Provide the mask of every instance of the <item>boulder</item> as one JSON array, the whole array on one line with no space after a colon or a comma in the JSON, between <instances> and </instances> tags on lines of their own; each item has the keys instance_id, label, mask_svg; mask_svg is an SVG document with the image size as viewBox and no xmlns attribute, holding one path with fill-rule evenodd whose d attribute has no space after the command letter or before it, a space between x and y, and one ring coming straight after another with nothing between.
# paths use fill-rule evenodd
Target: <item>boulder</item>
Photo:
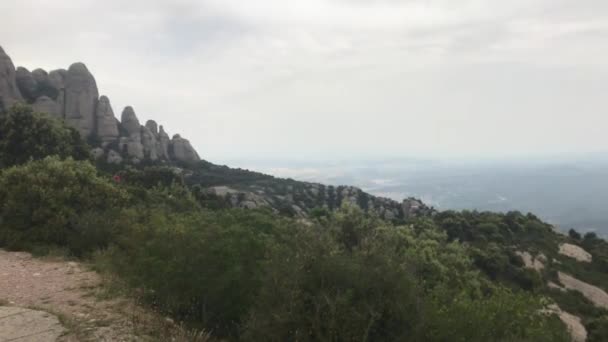
<instances>
[{"instance_id":1,"label":"boulder","mask_svg":"<svg viewBox=\"0 0 608 342\"><path fill-rule=\"evenodd\" d=\"M55 118L62 119L62 111L59 104L47 96L44 95L37 98L32 107L36 112L46 113Z\"/></svg>"},{"instance_id":2,"label":"boulder","mask_svg":"<svg viewBox=\"0 0 608 342\"><path fill-rule=\"evenodd\" d=\"M142 160L144 157L144 147L142 143L142 127L132 107L127 105L123 111L121 117L121 125L123 132L126 137L120 139L121 143L121 148L131 157L138 160Z\"/></svg>"},{"instance_id":3,"label":"boulder","mask_svg":"<svg viewBox=\"0 0 608 342\"><path fill-rule=\"evenodd\" d=\"M114 113L109 100L107 96L101 96L97 105L95 118L96 120L96 136L101 142L102 146L106 146L111 143L117 140L119 136L118 123L114 115Z\"/></svg>"},{"instance_id":4,"label":"boulder","mask_svg":"<svg viewBox=\"0 0 608 342\"><path fill-rule=\"evenodd\" d=\"M123 160L120 154L117 152L113 150L109 150L107 156L107 162L111 164L118 164L122 163Z\"/></svg>"},{"instance_id":5,"label":"boulder","mask_svg":"<svg viewBox=\"0 0 608 342\"><path fill-rule=\"evenodd\" d=\"M188 140L183 138L179 134L175 134L171 141L169 150L171 159L178 161L185 162L195 162L200 160L199 156L192 146Z\"/></svg>"},{"instance_id":6,"label":"boulder","mask_svg":"<svg viewBox=\"0 0 608 342\"><path fill-rule=\"evenodd\" d=\"M94 159L97 160L98 160L104 157L105 153L103 149L98 147L91 150L91 154Z\"/></svg>"},{"instance_id":7,"label":"boulder","mask_svg":"<svg viewBox=\"0 0 608 342\"><path fill-rule=\"evenodd\" d=\"M141 140L137 139L134 137L121 137L119 141L119 147L121 151L133 159L142 160L144 157L144 149Z\"/></svg>"},{"instance_id":8,"label":"boulder","mask_svg":"<svg viewBox=\"0 0 608 342\"><path fill-rule=\"evenodd\" d=\"M169 159L169 151L170 139L168 135L164 130L162 124L159 128L158 141L158 148L157 155L158 155L160 159L167 160Z\"/></svg>"},{"instance_id":9,"label":"boulder","mask_svg":"<svg viewBox=\"0 0 608 342\"><path fill-rule=\"evenodd\" d=\"M153 120L148 120L145 125L145 127L149 129L151 133L153 133L157 138L158 134L158 127L157 123Z\"/></svg>"},{"instance_id":10,"label":"boulder","mask_svg":"<svg viewBox=\"0 0 608 342\"><path fill-rule=\"evenodd\" d=\"M569 243L564 243L559 246L559 253L574 259L580 262L592 262L592 255L580 247Z\"/></svg>"},{"instance_id":11,"label":"boulder","mask_svg":"<svg viewBox=\"0 0 608 342\"><path fill-rule=\"evenodd\" d=\"M32 72L22 67L18 67L16 71L16 83L24 99L29 103L33 103L40 97L45 96L53 100L56 100L59 94L59 89L55 87L47 72L42 69L37 69Z\"/></svg>"},{"instance_id":12,"label":"boulder","mask_svg":"<svg viewBox=\"0 0 608 342\"><path fill-rule=\"evenodd\" d=\"M37 85L37 97L46 96L54 100L56 100L59 94L59 88L57 88L51 80L49 74L44 70L39 68L32 71L31 73Z\"/></svg>"},{"instance_id":13,"label":"boulder","mask_svg":"<svg viewBox=\"0 0 608 342\"><path fill-rule=\"evenodd\" d=\"M143 160L145 155L144 152L144 148L140 140L134 140L130 139L127 144L127 154L131 157L138 160Z\"/></svg>"},{"instance_id":14,"label":"boulder","mask_svg":"<svg viewBox=\"0 0 608 342\"><path fill-rule=\"evenodd\" d=\"M562 272L558 272L558 280L566 289L580 292L584 296L591 302L598 307L605 309L608 309L608 293L601 288L587 283L580 280L568 274Z\"/></svg>"},{"instance_id":15,"label":"boulder","mask_svg":"<svg viewBox=\"0 0 608 342\"><path fill-rule=\"evenodd\" d=\"M11 59L0 46L0 111L7 109L17 102L21 101L22 97L16 83L16 71Z\"/></svg>"},{"instance_id":16,"label":"boulder","mask_svg":"<svg viewBox=\"0 0 608 342\"><path fill-rule=\"evenodd\" d=\"M99 95L95 79L83 63L73 63L68 70L65 79L65 119L67 123L78 130L85 139L89 137L93 133L95 122L94 117Z\"/></svg>"},{"instance_id":17,"label":"boulder","mask_svg":"<svg viewBox=\"0 0 608 342\"><path fill-rule=\"evenodd\" d=\"M62 117L65 117L65 80L67 76L67 70L63 69L57 69L59 70L54 70L49 73L49 82L53 88L57 89L57 96L55 100L60 108Z\"/></svg>"},{"instance_id":18,"label":"boulder","mask_svg":"<svg viewBox=\"0 0 608 342\"><path fill-rule=\"evenodd\" d=\"M65 81L67 77L67 70L63 69L58 69L50 72L48 76L49 76L49 81L51 85L55 88L59 90L61 90L65 88Z\"/></svg>"},{"instance_id":19,"label":"boulder","mask_svg":"<svg viewBox=\"0 0 608 342\"><path fill-rule=\"evenodd\" d=\"M158 159L157 148L157 142L156 137L151 130L147 127L143 127L142 132L142 140L141 140L145 157L149 159L154 161Z\"/></svg>"},{"instance_id":20,"label":"boulder","mask_svg":"<svg viewBox=\"0 0 608 342\"><path fill-rule=\"evenodd\" d=\"M137 137L139 140L141 136L141 126L139 121L133 109L130 105L124 108L121 117L121 126L125 133L129 137Z\"/></svg>"},{"instance_id":21,"label":"boulder","mask_svg":"<svg viewBox=\"0 0 608 342\"><path fill-rule=\"evenodd\" d=\"M28 103L32 103L36 100L37 96L37 91L38 87L35 79L31 72L27 69L23 67L18 67L15 73L16 83L22 96Z\"/></svg>"}]
</instances>

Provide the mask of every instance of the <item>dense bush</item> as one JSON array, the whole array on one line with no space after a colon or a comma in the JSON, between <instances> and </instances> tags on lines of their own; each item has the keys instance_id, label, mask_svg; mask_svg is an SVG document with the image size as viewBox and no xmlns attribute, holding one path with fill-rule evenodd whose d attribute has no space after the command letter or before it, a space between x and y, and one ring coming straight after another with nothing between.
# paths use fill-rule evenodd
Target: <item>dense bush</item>
<instances>
[{"instance_id":1,"label":"dense bush","mask_svg":"<svg viewBox=\"0 0 608 342\"><path fill-rule=\"evenodd\" d=\"M6 113L0 116L0 168L24 163L30 160L36 160L52 155L57 155L64 158L71 157L77 160L83 160L89 158L89 149L76 130L63 124L58 120L51 118L44 114L36 113L28 106L14 106Z\"/></svg>"},{"instance_id":2,"label":"dense bush","mask_svg":"<svg viewBox=\"0 0 608 342\"><path fill-rule=\"evenodd\" d=\"M343 209L322 225L313 227L300 226L292 227L289 237L275 246L275 252L267 263L260 292L245 324L243 335L244 340L259 341L478 341L501 340L567 341L561 323L537 313L542 306L538 300L491 286L475 273L462 245L448 243L445 236L437 231L425 230L419 233L409 227L395 227L373 218L366 218L359 210Z\"/></svg>"},{"instance_id":3,"label":"dense bush","mask_svg":"<svg viewBox=\"0 0 608 342\"><path fill-rule=\"evenodd\" d=\"M117 274L133 288L142 288L144 299L178 318L204 327L220 335L228 336L236 334L241 319L247 311L259 289L262 270L262 261L266 256L272 235L280 231L282 221L267 213L241 210L211 211L192 212L188 214L175 214L165 208L156 208L149 210L128 210L110 225L119 226L122 233L112 248L100 256L101 266Z\"/></svg>"},{"instance_id":4,"label":"dense bush","mask_svg":"<svg viewBox=\"0 0 608 342\"><path fill-rule=\"evenodd\" d=\"M106 179L97 175L97 171L89 162L75 161L71 159L62 160L56 156L47 158L20 166L16 166L0 171L0 246L14 249L46 244L69 247L69 242L77 240L88 232L80 231L78 222L84 218L97 215L116 206L125 201L127 195Z\"/></svg>"},{"instance_id":5,"label":"dense bush","mask_svg":"<svg viewBox=\"0 0 608 342\"><path fill-rule=\"evenodd\" d=\"M589 329L588 333L588 342L601 342L606 341L606 336L608 336L608 315L605 315L598 318L592 320L586 324L588 329Z\"/></svg>"}]
</instances>

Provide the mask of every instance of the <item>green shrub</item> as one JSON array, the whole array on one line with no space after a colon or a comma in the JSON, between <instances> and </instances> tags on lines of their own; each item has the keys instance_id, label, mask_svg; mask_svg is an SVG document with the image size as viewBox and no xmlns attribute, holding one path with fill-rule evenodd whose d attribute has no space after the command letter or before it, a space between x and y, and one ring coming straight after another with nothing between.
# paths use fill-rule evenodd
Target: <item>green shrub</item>
<instances>
[{"instance_id":1,"label":"green shrub","mask_svg":"<svg viewBox=\"0 0 608 342\"><path fill-rule=\"evenodd\" d=\"M494 288L489 295L474 299L467 295L453 296L450 290L446 293L441 289L436 293L424 325L424 341L460 341L464 342L473 341L545 341L549 342L558 341L565 342L571 340L559 318L542 313L539 309L544 306L541 300L528 294L516 293L500 288Z\"/></svg>"},{"instance_id":2,"label":"green shrub","mask_svg":"<svg viewBox=\"0 0 608 342\"><path fill-rule=\"evenodd\" d=\"M220 336L229 336L237 334L241 319L248 310L259 289L262 270L262 261L266 256L270 237L280 230L281 220L262 212L232 209L224 211L203 211L177 214L166 209L152 208L144 210L140 208L125 210L119 221L113 223L122 233L105 257L104 264L117 274L132 287L141 289L145 300L177 318L205 328Z\"/></svg>"},{"instance_id":3,"label":"green shrub","mask_svg":"<svg viewBox=\"0 0 608 342\"><path fill-rule=\"evenodd\" d=\"M107 180L97 175L96 169L88 162L76 161L70 159L62 160L58 157L48 157L42 160L34 161L20 166L16 166L0 171L0 246L15 249L26 249L34 245L52 245L69 247L69 241L77 240L89 233L79 229L84 214L98 215L125 202L126 196L124 192Z\"/></svg>"},{"instance_id":4,"label":"green shrub","mask_svg":"<svg viewBox=\"0 0 608 342\"><path fill-rule=\"evenodd\" d=\"M608 336L608 314L603 316L599 317L587 322L586 327L588 330L588 340L586 341L593 342L599 342L606 341L606 337Z\"/></svg>"},{"instance_id":5,"label":"green shrub","mask_svg":"<svg viewBox=\"0 0 608 342\"><path fill-rule=\"evenodd\" d=\"M89 149L76 130L67 126L60 121L49 117L44 114L34 112L30 107L19 105L11 108L6 115L0 117L0 168L22 164L30 160L37 160L52 155L57 155L63 158L71 157L77 160L84 160L89 158Z\"/></svg>"},{"instance_id":6,"label":"green shrub","mask_svg":"<svg viewBox=\"0 0 608 342\"><path fill-rule=\"evenodd\" d=\"M543 305L531 297L492 287L476 272L461 245L448 242L447 236L433 229L416 230L410 227L396 227L366 216L361 211L344 207L321 226L294 226L280 244L276 244L271 257L267 263L259 294L243 328L243 339L253 341L472 341L505 340L564 341L565 331L560 323L538 313Z\"/></svg>"}]
</instances>

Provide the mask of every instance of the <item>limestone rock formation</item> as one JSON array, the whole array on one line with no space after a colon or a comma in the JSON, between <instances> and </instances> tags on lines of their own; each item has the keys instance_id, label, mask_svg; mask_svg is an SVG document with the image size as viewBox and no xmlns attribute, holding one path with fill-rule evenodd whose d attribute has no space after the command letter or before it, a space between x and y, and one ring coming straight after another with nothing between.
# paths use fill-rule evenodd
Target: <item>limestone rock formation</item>
<instances>
[{"instance_id":1,"label":"limestone rock formation","mask_svg":"<svg viewBox=\"0 0 608 342\"><path fill-rule=\"evenodd\" d=\"M157 153L160 158L165 159L169 159L169 150L170 140L169 136L164 130L162 124L159 128L159 134L158 140L159 144L158 149L159 149Z\"/></svg>"},{"instance_id":2,"label":"limestone rock formation","mask_svg":"<svg viewBox=\"0 0 608 342\"><path fill-rule=\"evenodd\" d=\"M95 148L91 150L91 154L94 159L97 160L101 159L105 154L104 150L101 148Z\"/></svg>"},{"instance_id":3,"label":"limestone rock formation","mask_svg":"<svg viewBox=\"0 0 608 342\"><path fill-rule=\"evenodd\" d=\"M201 160L187 140L176 135L172 141L162 127L152 120L148 120L145 126L141 125L132 107L125 107L119 122L115 116L108 97L104 96L100 97L95 79L83 63L73 63L68 70L59 69L48 72L42 69L29 70L22 67L16 69L8 55L0 47L0 113L17 102L29 103L35 111L46 113L56 118L61 119L79 131L83 138L91 140L96 148L95 155L100 158L107 155L107 161L111 163L120 163L126 158L133 162L137 162L146 159L154 161L159 160L165 162L176 161L189 162Z\"/></svg>"},{"instance_id":4,"label":"limestone rock formation","mask_svg":"<svg viewBox=\"0 0 608 342\"><path fill-rule=\"evenodd\" d=\"M61 119L63 118L62 110L59 104L47 96L42 95L44 96L38 97L32 106L35 111L39 112L46 113L56 118Z\"/></svg>"},{"instance_id":5,"label":"limestone rock formation","mask_svg":"<svg viewBox=\"0 0 608 342\"><path fill-rule=\"evenodd\" d=\"M121 150L126 151L127 155L135 159L140 160L144 160L144 148L142 142L142 135L141 133L142 127L132 107L128 105L123 111L121 117L121 125L123 132L126 136L120 139Z\"/></svg>"},{"instance_id":6,"label":"limestone rock formation","mask_svg":"<svg viewBox=\"0 0 608 342\"><path fill-rule=\"evenodd\" d=\"M55 101L60 109L62 119L65 115L65 80L67 76L67 70L64 69L52 70L48 75L48 77L50 84L50 86L57 90L57 94L55 98Z\"/></svg>"},{"instance_id":7,"label":"limestone rock formation","mask_svg":"<svg viewBox=\"0 0 608 342\"><path fill-rule=\"evenodd\" d=\"M124 107L121 117L121 127L126 132L126 136L133 137L141 137L141 126L133 108L130 106Z\"/></svg>"},{"instance_id":8,"label":"limestone rock formation","mask_svg":"<svg viewBox=\"0 0 608 342\"><path fill-rule=\"evenodd\" d=\"M119 136L118 123L116 119L108 97L104 96L100 96L98 104L96 110L95 116L96 120L96 134L97 138L101 141L102 146L106 146L111 143L117 140Z\"/></svg>"},{"instance_id":9,"label":"limestone rock formation","mask_svg":"<svg viewBox=\"0 0 608 342\"><path fill-rule=\"evenodd\" d=\"M580 247L572 244L564 243L559 246L559 253L566 256L573 258L580 262L592 262L592 255Z\"/></svg>"},{"instance_id":10,"label":"limestone rock formation","mask_svg":"<svg viewBox=\"0 0 608 342\"><path fill-rule=\"evenodd\" d=\"M178 161L185 162L195 162L200 160L200 159L197 153L192 147L190 143L187 139L182 138L178 133L172 139L170 145L170 156L174 159Z\"/></svg>"},{"instance_id":11,"label":"limestone rock formation","mask_svg":"<svg viewBox=\"0 0 608 342\"><path fill-rule=\"evenodd\" d=\"M95 79L83 63L74 63L69 67L65 80L65 118L66 122L76 128L84 138L88 138L93 132L95 123L94 115L99 95Z\"/></svg>"},{"instance_id":12,"label":"limestone rock formation","mask_svg":"<svg viewBox=\"0 0 608 342\"><path fill-rule=\"evenodd\" d=\"M106 161L111 164L119 164L123 162L123 159L119 153L113 150L109 150L108 152Z\"/></svg>"},{"instance_id":13,"label":"limestone rock formation","mask_svg":"<svg viewBox=\"0 0 608 342\"><path fill-rule=\"evenodd\" d=\"M152 131L147 127L142 127L142 139L141 141L143 146L144 156L149 159L154 161L158 159L157 148L157 142L156 137Z\"/></svg>"},{"instance_id":14,"label":"limestone rock formation","mask_svg":"<svg viewBox=\"0 0 608 342\"><path fill-rule=\"evenodd\" d=\"M158 127L157 123L153 120L148 120L145 125L145 127L149 129L155 136L156 138L158 135Z\"/></svg>"},{"instance_id":15,"label":"limestone rock formation","mask_svg":"<svg viewBox=\"0 0 608 342\"><path fill-rule=\"evenodd\" d=\"M6 109L7 109L17 102L21 101L22 97L16 83L16 72L12 61L0 46L0 111Z\"/></svg>"},{"instance_id":16,"label":"limestone rock formation","mask_svg":"<svg viewBox=\"0 0 608 342\"><path fill-rule=\"evenodd\" d=\"M602 289L596 286L589 284L578 279L568 274L562 272L558 272L558 279L560 283L564 285L565 288L571 290L578 291L590 301L597 306L608 310L608 293Z\"/></svg>"},{"instance_id":17,"label":"limestone rock formation","mask_svg":"<svg viewBox=\"0 0 608 342\"><path fill-rule=\"evenodd\" d=\"M16 84L20 91L23 98L29 102L35 101L37 96L37 83L32 74L28 69L21 67L17 67L15 74Z\"/></svg>"}]
</instances>

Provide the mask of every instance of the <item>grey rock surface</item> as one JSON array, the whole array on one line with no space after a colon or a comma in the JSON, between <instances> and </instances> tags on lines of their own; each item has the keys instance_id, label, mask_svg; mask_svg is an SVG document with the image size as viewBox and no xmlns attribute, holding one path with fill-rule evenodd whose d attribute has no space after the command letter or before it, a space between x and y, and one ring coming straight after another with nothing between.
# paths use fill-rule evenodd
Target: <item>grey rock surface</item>
<instances>
[{"instance_id":1,"label":"grey rock surface","mask_svg":"<svg viewBox=\"0 0 608 342\"><path fill-rule=\"evenodd\" d=\"M138 137L139 140L141 136L141 126L133 108L130 106L126 106L121 115L121 126L125 132L126 136L133 137Z\"/></svg>"},{"instance_id":2,"label":"grey rock surface","mask_svg":"<svg viewBox=\"0 0 608 342\"><path fill-rule=\"evenodd\" d=\"M152 133L156 136L158 136L158 127L157 123L153 120L148 120L145 125L145 127L149 129L151 133Z\"/></svg>"},{"instance_id":3,"label":"grey rock surface","mask_svg":"<svg viewBox=\"0 0 608 342\"><path fill-rule=\"evenodd\" d=\"M101 148L95 148L91 150L91 154L95 160L97 160L103 158L105 154L104 150Z\"/></svg>"},{"instance_id":4,"label":"grey rock surface","mask_svg":"<svg viewBox=\"0 0 608 342\"><path fill-rule=\"evenodd\" d=\"M170 140L169 136L164 130L162 124L159 128L158 141L158 148L157 155L162 159L169 159L169 150Z\"/></svg>"},{"instance_id":5,"label":"grey rock surface","mask_svg":"<svg viewBox=\"0 0 608 342\"><path fill-rule=\"evenodd\" d=\"M158 159L157 146L158 148L156 137L151 130L147 127L143 127L142 132L142 138L141 142L143 146L144 156L149 159L154 161Z\"/></svg>"},{"instance_id":6,"label":"grey rock surface","mask_svg":"<svg viewBox=\"0 0 608 342\"><path fill-rule=\"evenodd\" d=\"M148 159L152 160L177 161L187 162L201 160L188 140L182 138L178 135L174 140L153 120L149 120L142 126L132 107L126 107L122 113L120 122L115 116L109 99L105 96L100 97L95 79L83 63L73 63L68 70L59 69L48 72L42 69L29 70L21 67L16 70L10 58L0 47L0 112L19 102L26 102L32 105L33 109L63 120L78 131L84 139L91 139L94 143L98 142L100 147L107 153L108 148L118 149L122 154L107 157L115 162L120 157L128 156L131 161Z\"/></svg>"},{"instance_id":7,"label":"grey rock surface","mask_svg":"<svg viewBox=\"0 0 608 342\"><path fill-rule=\"evenodd\" d=\"M140 140L136 140L133 138L128 138L127 145L127 153L129 156L139 160L143 160L145 155L144 154L144 148Z\"/></svg>"},{"instance_id":8,"label":"grey rock surface","mask_svg":"<svg viewBox=\"0 0 608 342\"><path fill-rule=\"evenodd\" d=\"M57 317L46 312L16 307L0 306L0 341L31 342L38 342L42 341L49 342L54 342L65 332L65 328L62 326Z\"/></svg>"},{"instance_id":9,"label":"grey rock surface","mask_svg":"<svg viewBox=\"0 0 608 342\"><path fill-rule=\"evenodd\" d=\"M46 96L54 100L56 100L59 94L59 88L57 88L47 72L45 70L38 68L31 72L32 75L37 85L37 98L41 96Z\"/></svg>"},{"instance_id":10,"label":"grey rock surface","mask_svg":"<svg viewBox=\"0 0 608 342\"><path fill-rule=\"evenodd\" d=\"M59 69L49 72L49 81L52 87L57 90L57 95L55 100L57 103L61 111L61 116L64 117L65 115L65 80L67 76L67 70L63 69Z\"/></svg>"},{"instance_id":11,"label":"grey rock surface","mask_svg":"<svg viewBox=\"0 0 608 342\"><path fill-rule=\"evenodd\" d=\"M95 79L83 63L74 63L69 67L65 80L65 118L66 122L78 130L85 139L89 137L93 132L95 123L94 116L99 95Z\"/></svg>"},{"instance_id":12,"label":"grey rock surface","mask_svg":"<svg viewBox=\"0 0 608 342\"><path fill-rule=\"evenodd\" d=\"M107 154L107 158L106 161L111 164L119 164L123 162L123 159L119 153L113 150L109 150Z\"/></svg>"},{"instance_id":13,"label":"grey rock surface","mask_svg":"<svg viewBox=\"0 0 608 342\"><path fill-rule=\"evenodd\" d=\"M123 111L121 117L121 126L127 136L126 138L121 138L120 141L121 149L126 151L130 157L140 160L144 160L144 147L142 143L142 127L132 107L127 105Z\"/></svg>"},{"instance_id":14,"label":"grey rock surface","mask_svg":"<svg viewBox=\"0 0 608 342\"><path fill-rule=\"evenodd\" d=\"M62 119L62 110L59 104L47 96L44 95L37 98L32 107L36 112L46 113L55 118Z\"/></svg>"},{"instance_id":15,"label":"grey rock surface","mask_svg":"<svg viewBox=\"0 0 608 342\"><path fill-rule=\"evenodd\" d=\"M23 97L27 102L31 103L35 101L37 97L37 88L38 90L37 82L31 72L27 69L23 67L18 67L15 72L15 78L17 86L20 92Z\"/></svg>"},{"instance_id":16,"label":"grey rock surface","mask_svg":"<svg viewBox=\"0 0 608 342\"><path fill-rule=\"evenodd\" d=\"M105 146L117 140L119 136L118 123L116 119L108 97L104 96L101 96L97 105L95 119L96 117L96 134L97 138L102 142L102 146Z\"/></svg>"},{"instance_id":17,"label":"grey rock surface","mask_svg":"<svg viewBox=\"0 0 608 342\"><path fill-rule=\"evenodd\" d=\"M191 145L189 141L183 138L178 134L176 134L171 141L170 146L170 157L178 161L185 162L192 162L199 161L200 159L197 153Z\"/></svg>"},{"instance_id":18,"label":"grey rock surface","mask_svg":"<svg viewBox=\"0 0 608 342\"><path fill-rule=\"evenodd\" d=\"M14 65L10 58L0 46L0 110L7 109L17 102L21 101L22 97L16 83L16 73Z\"/></svg>"}]
</instances>

